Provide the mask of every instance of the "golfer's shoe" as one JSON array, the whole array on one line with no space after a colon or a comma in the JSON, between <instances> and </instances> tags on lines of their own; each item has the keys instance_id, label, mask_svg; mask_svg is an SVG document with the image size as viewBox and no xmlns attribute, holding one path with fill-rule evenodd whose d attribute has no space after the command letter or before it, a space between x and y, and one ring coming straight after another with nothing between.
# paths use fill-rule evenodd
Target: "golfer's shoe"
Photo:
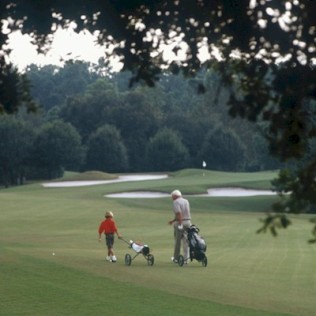
<instances>
[{"instance_id":1,"label":"golfer's shoe","mask_svg":"<svg viewBox=\"0 0 316 316\"><path fill-rule=\"evenodd\" d=\"M109 256L107 256L106 259L106 261L111 261L111 257Z\"/></svg>"},{"instance_id":2,"label":"golfer's shoe","mask_svg":"<svg viewBox=\"0 0 316 316\"><path fill-rule=\"evenodd\" d=\"M178 264L179 261L173 257L171 257L172 262L173 262L177 264ZM187 260L184 260L184 264L188 264L189 263L189 259L185 259Z\"/></svg>"},{"instance_id":3,"label":"golfer's shoe","mask_svg":"<svg viewBox=\"0 0 316 316\"><path fill-rule=\"evenodd\" d=\"M112 256L111 261L111 262L115 263L117 260L116 256Z\"/></svg>"}]
</instances>

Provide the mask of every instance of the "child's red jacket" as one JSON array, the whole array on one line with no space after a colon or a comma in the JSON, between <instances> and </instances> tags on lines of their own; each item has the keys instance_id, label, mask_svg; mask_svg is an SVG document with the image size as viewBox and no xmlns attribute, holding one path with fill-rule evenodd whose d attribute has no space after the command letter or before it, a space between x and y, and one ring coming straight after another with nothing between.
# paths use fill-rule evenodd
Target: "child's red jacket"
<instances>
[{"instance_id":1,"label":"child's red jacket","mask_svg":"<svg viewBox=\"0 0 316 316\"><path fill-rule=\"evenodd\" d=\"M99 233L112 234L117 233L117 229L115 221L110 218L108 218L101 222L101 223L98 230Z\"/></svg>"}]
</instances>

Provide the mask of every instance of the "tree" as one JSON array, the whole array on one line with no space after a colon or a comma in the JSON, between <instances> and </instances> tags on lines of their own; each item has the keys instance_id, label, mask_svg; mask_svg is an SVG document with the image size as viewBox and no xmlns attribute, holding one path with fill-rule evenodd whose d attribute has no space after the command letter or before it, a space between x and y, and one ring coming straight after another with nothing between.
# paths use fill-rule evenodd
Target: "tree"
<instances>
[{"instance_id":1,"label":"tree","mask_svg":"<svg viewBox=\"0 0 316 316\"><path fill-rule=\"evenodd\" d=\"M32 155L33 160L33 165L43 170L43 175L51 179L62 176L65 169L74 171L79 170L83 159L83 149L81 145L81 137L71 124L60 121L55 121L44 124L38 131L34 144L34 149Z\"/></svg>"},{"instance_id":2,"label":"tree","mask_svg":"<svg viewBox=\"0 0 316 316\"><path fill-rule=\"evenodd\" d=\"M4 113L11 114L16 113L23 105L30 112L35 112L37 105L33 100L30 93L30 89L29 82L25 74L19 74L18 69L11 64L6 64L4 56L2 54L0 48L0 115ZM0 37L0 45L1 43L1 35Z\"/></svg>"},{"instance_id":3,"label":"tree","mask_svg":"<svg viewBox=\"0 0 316 316\"><path fill-rule=\"evenodd\" d=\"M183 144L180 138L172 129L165 128L159 131L158 131L156 135L149 140L147 151L147 157L149 168L149 170L158 171L173 171L181 169L185 167L188 160L188 150Z\"/></svg>"},{"instance_id":4,"label":"tree","mask_svg":"<svg viewBox=\"0 0 316 316\"><path fill-rule=\"evenodd\" d=\"M0 182L4 184L5 187L18 184L23 183L27 168L30 164L30 154L34 139L34 134L31 129L24 123L13 116L4 115L0 117L0 140L1 138L0 147Z\"/></svg>"},{"instance_id":5,"label":"tree","mask_svg":"<svg viewBox=\"0 0 316 316\"><path fill-rule=\"evenodd\" d=\"M31 92L33 97L42 108L47 111L54 107L63 105L69 97L82 94L88 85L96 81L98 76L90 70L91 64L89 63L78 61L68 61L61 67L50 65L39 67L33 64L27 67L26 73L31 85Z\"/></svg>"},{"instance_id":6,"label":"tree","mask_svg":"<svg viewBox=\"0 0 316 316\"><path fill-rule=\"evenodd\" d=\"M30 82L31 86L31 93L34 100L46 111L58 104L60 104L63 97L56 89L59 83L56 77L56 74L58 70L58 66L48 65L41 68L35 65L30 65L27 70L26 75Z\"/></svg>"},{"instance_id":7,"label":"tree","mask_svg":"<svg viewBox=\"0 0 316 316\"><path fill-rule=\"evenodd\" d=\"M153 98L148 89L140 87L134 90L129 91L121 95L122 102L120 106L113 108L110 115L112 121L120 131L123 138L129 154L129 158L130 168L134 171L140 171L144 166L144 159L146 147L149 138L150 138L157 132L161 119L162 114L159 107L156 103L159 98Z\"/></svg>"},{"instance_id":8,"label":"tree","mask_svg":"<svg viewBox=\"0 0 316 316\"><path fill-rule=\"evenodd\" d=\"M59 114L63 120L72 124L80 134L85 145L91 133L92 133L98 128L102 126L106 123L110 124L111 122L110 118L111 108L114 107L118 107L121 103L119 96L113 84L108 78L103 78L97 80L89 85L87 87L83 92L83 95L78 95L68 98L67 102L62 106Z\"/></svg>"},{"instance_id":9,"label":"tree","mask_svg":"<svg viewBox=\"0 0 316 316\"><path fill-rule=\"evenodd\" d=\"M282 169L283 167L281 162L274 157L269 154L269 150L267 141L262 135L262 134L257 132L253 135L251 144L250 145L252 148L252 152L253 154L250 160L250 165L248 166L250 170L258 171L265 170L275 170Z\"/></svg>"},{"instance_id":10,"label":"tree","mask_svg":"<svg viewBox=\"0 0 316 316\"><path fill-rule=\"evenodd\" d=\"M86 169L91 170L97 170L107 172L123 172L127 170L128 164L128 159L127 152L126 148L121 139L120 133L114 126L108 125L104 125L96 130L91 136L88 142L87 146Z\"/></svg>"},{"instance_id":11,"label":"tree","mask_svg":"<svg viewBox=\"0 0 316 316\"><path fill-rule=\"evenodd\" d=\"M240 170L244 163L245 153L245 149L237 135L231 131L227 130L222 127L215 127L208 132L205 138L201 149L199 153L200 161L206 161L208 169L215 170L235 171Z\"/></svg>"},{"instance_id":12,"label":"tree","mask_svg":"<svg viewBox=\"0 0 316 316\"><path fill-rule=\"evenodd\" d=\"M81 0L66 2L57 0L43 1L19 1L3 0L1 4L1 24L9 20L8 31L2 33L0 45L2 50L10 32L19 29L26 33L33 34L40 51L45 51L51 38L47 35L51 33L52 26L66 26L69 21L76 21L78 31L84 29L99 31L99 42L105 44L109 57L117 54L124 64L123 70L130 70L134 72L131 83L142 80L150 86L154 85L160 74L168 68L175 73L182 71L186 76L195 76L199 69L213 67L221 73L224 85L230 88L229 113L252 121L262 120L268 123L269 127L265 136L269 142L271 152L283 161L294 158L298 160L303 159L310 142L316 135L316 126L310 118L315 116L316 80L315 53L316 21L316 2L309 0L290 1L286 0L273 1L239 0L148 0L114 1ZM311 203L315 203L316 154L314 159L297 171L298 184L290 188L295 198L309 201L301 211L308 211ZM202 82L198 87L199 93L206 90ZM202 48L208 53L203 59L200 55ZM168 50L174 59L165 58ZM290 198L287 207L293 209ZM9 81L4 77L4 84L8 85ZM3 105L3 94L0 99Z\"/></svg>"}]
</instances>

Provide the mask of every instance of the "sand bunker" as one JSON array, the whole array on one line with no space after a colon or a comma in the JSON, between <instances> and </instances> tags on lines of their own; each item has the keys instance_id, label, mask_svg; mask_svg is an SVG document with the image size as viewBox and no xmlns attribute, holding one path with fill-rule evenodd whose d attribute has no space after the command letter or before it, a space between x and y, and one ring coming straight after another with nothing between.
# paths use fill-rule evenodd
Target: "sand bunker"
<instances>
[{"instance_id":1,"label":"sand bunker","mask_svg":"<svg viewBox=\"0 0 316 316\"><path fill-rule=\"evenodd\" d=\"M155 180L164 179L168 177L168 175L152 175L149 174L145 175L128 175L120 176L116 179L111 180L107 180L85 181L67 181L59 182L43 183L42 185L45 187L72 187L87 186L105 184L133 181L140 181Z\"/></svg>"},{"instance_id":2,"label":"sand bunker","mask_svg":"<svg viewBox=\"0 0 316 316\"><path fill-rule=\"evenodd\" d=\"M272 191L266 190L258 190L238 188L211 188L213 189L208 189L206 194L189 195L195 197L235 197L250 196L271 195L275 195L276 193ZM106 197L113 198L159 198L170 197L170 194L159 192L154 192L140 191L138 192L125 192L119 193L107 194Z\"/></svg>"},{"instance_id":3,"label":"sand bunker","mask_svg":"<svg viewBox=\"0 0 316 316\"><path fill-rule=\"evenodd\" d=\"M206 190L208 191L207 195L210 196L214 196L218 197L223 196L228 196L232 197L237 196L235 197L246 196L250 196L269 195L276 195L276 192L275 192L268 190L256 190L252 189L234 188L214 188Z\"/></svg>"}]
</instances>

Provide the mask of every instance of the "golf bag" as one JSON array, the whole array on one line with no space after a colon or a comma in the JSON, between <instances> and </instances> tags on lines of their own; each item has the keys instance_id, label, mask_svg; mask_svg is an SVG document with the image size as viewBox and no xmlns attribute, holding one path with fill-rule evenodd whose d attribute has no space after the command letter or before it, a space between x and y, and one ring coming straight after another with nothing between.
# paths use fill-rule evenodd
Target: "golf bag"
<instances>
[{"instance_id":1,"label":"golf bag","mask_svg":"<svg viewBox=\"0 0 316 316\"><path fill-rule=\"evenodd\" d=\"M132 248L135 252L140 253L141 253L146 256L147 255L150 253L150 249L147 245L143 245L132 241L131 239L130 241L130 248Z\"/></svg>"},{"instance_id":2,"label":"golf bag","mask_svg":"<svg viewBox=\"0 0 316 316\"><path fill-rule=\"evenodd\" d=\"M188 230L188 238L190 253L190 260L196 259L197 261L201 261L205 259L205 253L207 248L205 240L199 234L199 228L192 224Z\"/></svg>"}]
</instances>

